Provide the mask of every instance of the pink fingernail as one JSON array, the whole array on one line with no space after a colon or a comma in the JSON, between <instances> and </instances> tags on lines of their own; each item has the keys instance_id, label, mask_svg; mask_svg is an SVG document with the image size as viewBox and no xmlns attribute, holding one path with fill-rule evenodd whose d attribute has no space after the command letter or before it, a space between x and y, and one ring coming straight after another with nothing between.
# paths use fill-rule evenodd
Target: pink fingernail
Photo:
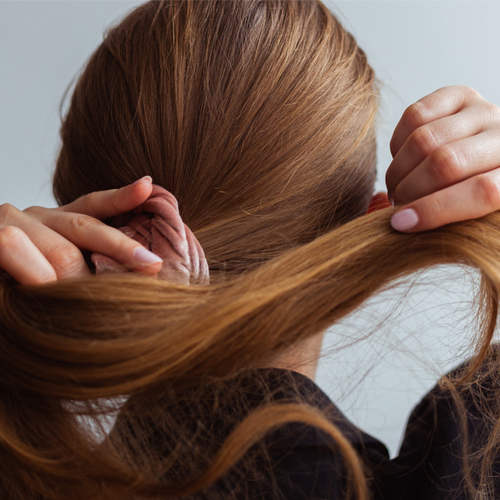
<instances>
[{"instance_id":1,"label":"pink fingernail","mask_svg":"<svg viewBox=\"0 0 500 500\"><path fill-rule=\"evenodd\" d=\"M145 248L141 246L134 250L134 256L136 259L144 264L154 264L163 262L163 260L155 254L149 251Z\"/></svg>"},{"instance_id":2,"label":"pink fingernail","mask_svg":"<svg viewBox=\"0 0 500 500\"><path fill-rule=\"evenodd\" d=\"M391 225L395 230L400 231L406 231L414 227L418 224L419 220L417 213L414 209L405 209L398 212L392 216L391 221Z\"/></svg>"},{"instance_id":3,"label":"pink fingernail","mask_svg":"<svg viewBox=\"0 0 500 500\"><path fill-rule=\"evenodd\" d=\"M152 177L148 175L137 180L133 183L130 185L132 186L136 185L143 181L147 179L151 184L152 182Z\"/></svg>"}]
</instances>

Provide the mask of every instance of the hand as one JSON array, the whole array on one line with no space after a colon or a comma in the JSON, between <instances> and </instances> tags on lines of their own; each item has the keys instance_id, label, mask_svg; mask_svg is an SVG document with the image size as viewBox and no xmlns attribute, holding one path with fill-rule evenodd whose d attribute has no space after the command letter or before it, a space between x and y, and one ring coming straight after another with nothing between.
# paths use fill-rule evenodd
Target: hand
<instances>
[{"instance_id":1,"label":"hand","mask_svg":"<svg viewBox=\"0 0 500 500\"><path fill-rule=\"evenodd\" d=\"M394 228L401 231L414 232L436 228L449 223L480 217L500 209L500 108L486 101L473 89L455 86L439 89L407 108L395 130L390 144L393 160L386 174L386 182L389 196L397 204L408 204L393 215L391 223Z\"/></svg>"},{"instance_id":2,"label":"hand","mask_svg":"<svg viewBox=\"0 0 500 500\"><path fill-rule=\"evenodd\" d=\"M161 268L162 260L147 250L139 243L126 236L118 230L108 226L97 219L105 219L132 210L143 203L152 192L151 177L144 177L133 184L119 189L97 192L86 195L67 205L53 209L33 207L20 211L8 204L0 206L0 267L20 283L25 284L42 284L64 278L82 277L91 274L80 249L104 254L114 259L132 270L155 276Z\"/></svg>"}]
</instances>

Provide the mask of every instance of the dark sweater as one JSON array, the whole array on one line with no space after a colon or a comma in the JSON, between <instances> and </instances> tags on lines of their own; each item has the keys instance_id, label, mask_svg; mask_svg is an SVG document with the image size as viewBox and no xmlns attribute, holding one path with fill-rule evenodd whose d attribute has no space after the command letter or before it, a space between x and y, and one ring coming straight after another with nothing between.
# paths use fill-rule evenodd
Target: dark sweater
<instances>
[{"instance_id":1,"label":"dark sweater","mask_svg":"<svg viewBox=\"0 0 500 500\"><path fill-rule=\"evenodd\" d=\"M399 455L391 460L384 444L354 426L313 381L295 372L277 369L247 370L231 379L180 392L166 391L156 403L167 417L142 419L140 424L149 431L146 441L160 457L168 457L176 449L176 464L169 469L168 483L182 481L199 474L213 458L219 447L238 424L255 409L268 404L305 403L318 409L342 431L364 462L373 500L466 500L467 496L462 465L463 432L453 400L448 392L436 386L411 413ZM273 430L249 451L242 460L219 480L208 488L189 497L198 500L228 499L305 500L341 499L345 497L346 470L334 441L322 431L302 423L290 423ZM490 431L472 397L465 396L470 450L477 450L484 444ZM114 432L131 428L119 418ZM500 498L500 488L492 498Z\"/></svg>"}]
</instances>

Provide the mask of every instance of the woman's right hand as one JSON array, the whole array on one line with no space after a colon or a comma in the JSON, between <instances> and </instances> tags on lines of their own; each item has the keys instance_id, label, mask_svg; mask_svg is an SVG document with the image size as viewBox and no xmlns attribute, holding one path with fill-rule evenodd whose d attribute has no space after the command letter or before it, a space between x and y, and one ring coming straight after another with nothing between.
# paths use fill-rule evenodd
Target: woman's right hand
<instances>
[{"instance_id":1,"label":"woman's right hand","mask_svg":"<svg viewBox=\"0 0 500 500\"><path fill-rule=\"evenodd\" d=\"M31 207L21 211L8 204L0 205L0 268L22 284L32 285L45 283L65 278L82 277L91 274L82 254L81 250L101 253L110 257L134 271L149 275L156 275L162 267L162 260L141 245L118 230L100 221L134 209L146 201L152 190L152 179L147 176L128 186L118 189L96 192L84 196L67 205L52 209L37 207Z\"/></svg>"}]
</instances>

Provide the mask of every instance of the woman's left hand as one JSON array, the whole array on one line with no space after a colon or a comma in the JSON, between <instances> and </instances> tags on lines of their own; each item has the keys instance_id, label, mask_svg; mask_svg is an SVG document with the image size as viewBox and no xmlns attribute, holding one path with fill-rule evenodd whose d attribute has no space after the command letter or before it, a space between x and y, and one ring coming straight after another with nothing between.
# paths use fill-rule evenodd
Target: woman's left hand
<instances>
[{"instance_id":1,"label":"woman's left hand","mask_svg":"<svg viewBox=\"0 0 500 500\"><path fill-rule=\"evenodd\" d=\"M407 232L416 232L436 228L452 222L477 218L500 209L500 108L484 100L479 93L467 87L453 86L437 90L407 108L395 130L390 144L393 160L387 171L386 180L389 198L397 204L407 204L393 215L391 222L394 229Z\"/></svg>"}]
</instances>

